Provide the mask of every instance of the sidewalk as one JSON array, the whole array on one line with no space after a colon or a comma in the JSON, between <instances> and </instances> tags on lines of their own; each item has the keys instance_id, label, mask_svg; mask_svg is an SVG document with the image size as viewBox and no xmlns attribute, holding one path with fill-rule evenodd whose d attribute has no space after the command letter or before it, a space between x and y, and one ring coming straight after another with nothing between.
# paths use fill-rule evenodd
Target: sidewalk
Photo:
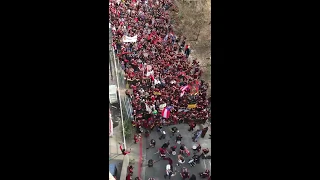
<instances>
[{"instance_id":1,"label":"sidewalk","mask_svg":"<svg viewBox=\"0 0 320 180\"><path fill-rule=\"evenodd\" d=\"M133 172L132 179L137 178L135 177L140 177L144 180L145 172L145 168L141 166L146 166L146 156L144 150L142 150L146 148L146 143L143 143L145 140L143 136L142 139L136 144L134 143L133 138L127 139L126 138L126 142L127 150L131 152L125 156L129 156L129 164L133 166L134 167ZM116 164L117 166L118 171L117 175L117 179L120 179L120 175L122 170L122 165L124 156L121 154L120 147L119 143L123 143L122 132L122 125L120 121L120 125L114 128L114 133L113 137L109 137L109 164ZM133 133L134 135L136 129L133 129Z\"/></svg>"},{"instance_id":2,"label":"sidewalk","mask_svg":"<svg viewBox=\"0 0 320 180\"><path fill-rule=\"evenodd\" d=\"M134 143L133 138L133 137L129 139L126 139L128 151L131 148L129 156L130 160L130 164L134 167L133 172L132 179L134 179L137 177L144 179L145 175L145 171L144 173L145 168L142 166L146 165L146 156L144 150L146 148L145 138L142 133L142 139L136 144ZM133 132L134 135L136 133L136 129L134 127Z\"/></svg>"},{"instance_id":3,"label":"sidewalk","mask_svg":"<svg viewBox=\"0 0 320 180\"><path fill-rule=\"evenodd\" d=\"M120 179L120 176L122 168L123 155L121 153L120 149L119 142L122 142L121 139L122 138L121 133L121 126L118 126L114 128L114 133L113 137L109 137L109 164L116 164L117 170L118 170L117 174L116 179ZM120 154L122 155L119 155Z\"/></svg>"}]
</instances>

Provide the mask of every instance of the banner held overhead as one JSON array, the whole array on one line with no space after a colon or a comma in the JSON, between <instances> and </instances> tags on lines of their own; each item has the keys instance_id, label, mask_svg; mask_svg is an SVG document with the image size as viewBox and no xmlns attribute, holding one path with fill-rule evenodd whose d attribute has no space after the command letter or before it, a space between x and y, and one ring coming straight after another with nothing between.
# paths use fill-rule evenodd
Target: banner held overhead
<instances>
[{"instance_id":1,"label":"banner held overhead","mask_svg":"<svg viewBox=\"0 0 320 180\"><path fill-rule=\"evenodd\" d=\"M137 35L132 37L131 37L124 35L123 38L123 42L136 42L137 40Z\"/></svg>"}]
</instances>

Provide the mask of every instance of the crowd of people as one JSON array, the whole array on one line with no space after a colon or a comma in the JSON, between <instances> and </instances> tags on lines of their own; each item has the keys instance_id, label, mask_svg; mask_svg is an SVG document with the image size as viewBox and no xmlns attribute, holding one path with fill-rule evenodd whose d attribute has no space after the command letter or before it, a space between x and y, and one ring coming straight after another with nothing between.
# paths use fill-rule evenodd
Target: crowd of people
<instances>
[{"instance_id":1,"label":"crowd of people","mask_svg":"<svg viewBox=\"0 0 320 180\"><path fill-rule=\"evenodd\" d=\"M200 79L202 73L199 63L195 60L189 60L190 46L186 44L186 38L182 36L178 37L173 33L173 29L169 17L169 8L174 5L171 0L112 0L109 4L110 23L112 28L113 38L113 46L116 54L122 67L125 72L125 77L129 84L133 92L129 90L126 91L127 96L130 97L133 109L133 114L134 118L133 125L143 126L146 129L153 129L154 126L182 123L192 123L191 121L198 123L205 123L210 115L208 109L209 101L206 97L209 84ZM123 42L123 36L137 36L137 42ZM163 113L164 109L170 110L170 114L164 117Z\"/></svg>"},{"instance_id":2,"label":"crowd of people","mask_svg":"<svg viewBox=\"0 0 320 180\"><path fill-rule=\"evenodd\" d=\"M147 132L152 131L155 127L159 127L181 123L189 123L191 132L196 124L203 124L209 119L210 115L208 107L211 102L207 95L208 83L200 79L202 74L199 63L196 59L191 59L191 46L186 43L186 37L176 35L173 31L169 15L170 10L177 10L172 0L109 0L109 21L112 31L112 45L118 60L125 74L125 78L131 90L126 90L126 94L132 104L133 112L133 117L132 125L137 128L138 134L135 135L134 141L138 142L143 131ZM198 132L194 139L195 143L203 131L206 133L206 128ZM124 37L136 37L136 40L127 41ZM123 155L130 153L122 149ZM165 133L161 138L165 137Z\"/></svg>"}]
</instances>

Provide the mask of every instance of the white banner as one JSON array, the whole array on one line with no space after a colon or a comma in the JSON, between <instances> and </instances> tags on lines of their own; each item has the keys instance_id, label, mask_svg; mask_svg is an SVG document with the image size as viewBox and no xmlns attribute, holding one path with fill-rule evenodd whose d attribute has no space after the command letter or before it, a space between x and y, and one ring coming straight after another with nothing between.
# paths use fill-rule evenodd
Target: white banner
<instances>
[{"instance_id":1,"label":"white banner","mask_svg":"<svg viewBox=\"0 0 320 180\"><path fill-rule=\"evenodd\" d=\"M129 37L125 35L123 37L123 42L136 42L137 40L137 35L136 35L133 37Z\"/></svg>"}]
</instances>

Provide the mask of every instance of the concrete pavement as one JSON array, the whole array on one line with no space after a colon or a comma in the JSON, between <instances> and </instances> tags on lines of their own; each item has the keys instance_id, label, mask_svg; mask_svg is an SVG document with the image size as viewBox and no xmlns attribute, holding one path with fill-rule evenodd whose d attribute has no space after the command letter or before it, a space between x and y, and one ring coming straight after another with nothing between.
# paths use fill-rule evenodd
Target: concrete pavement
<instances>
[{"instance_id":1,"label":"concrete pavement","mask_svg":"<svg viewBox=\"0 0 320 180\"><path fill-rule=\"evenodd\" d=\"M142 167L145 159L146 159L145 149L146 147L146 143L142 143L145 141L145 137L142 137L141 141L136 144L134 143L133 138L127 138L126 141L127 150L131 152L125 156L129 156L129 165L131 165L134 167L133 172L132 179L136 178L137 177L141 177L143 180L145 176L145 169ZM122 169L122 162L124 158L124 157L121 153L119 143L123 143L122 132L122 128L121 121L119 125L119 126L115 127L114 130L114 134L113 138L109 137L109 153L110 151L109 158L109 164L113 163L117 164L118 172L117 179L120 179L121 170L126 171L126 169ZM135 132L135 128L132 130L134 130L133 135ZM123 167L126 168L128 167Z\"/></svg>"},{"instance_id":2,"label":"concrete pavement","mask_svg":"<svg viewBox=\"0 0 320 180\"><path fill-rule=\"evenodd\" d=\"M114 128L114 135L113 137L109 137L109 164L116 164L117 170L118 170L117 174L116 179L120 179L120 175L122 168L123 155L121 153L120 149L119 144L118 142L122 142L121 139L121 132L120 130L121 126L118 126ZM120 153L121 155L119 155Z\"/></svg>"},{"instance_id":3,"label":"concrete pavement","mask_svg":"<svg viewBox=\"0 0 320 180\"><path fill-rule=\"evenodd\" d=\"M127 144L127 148L129 149L131 148L129 156L130 158L130 163L134 168L132 178L141 177L139 178L145 179L145 172L144 174L145 169L143 167L144 162L146 158L145 150L146 148L145 138L143 135L142 138L136 145L133 140L133 137L129 139L126 139ZM131 134L135 134L136 132L136 128L133 128L133 131L135 131Z\"/></svg>"}]
</instances>

